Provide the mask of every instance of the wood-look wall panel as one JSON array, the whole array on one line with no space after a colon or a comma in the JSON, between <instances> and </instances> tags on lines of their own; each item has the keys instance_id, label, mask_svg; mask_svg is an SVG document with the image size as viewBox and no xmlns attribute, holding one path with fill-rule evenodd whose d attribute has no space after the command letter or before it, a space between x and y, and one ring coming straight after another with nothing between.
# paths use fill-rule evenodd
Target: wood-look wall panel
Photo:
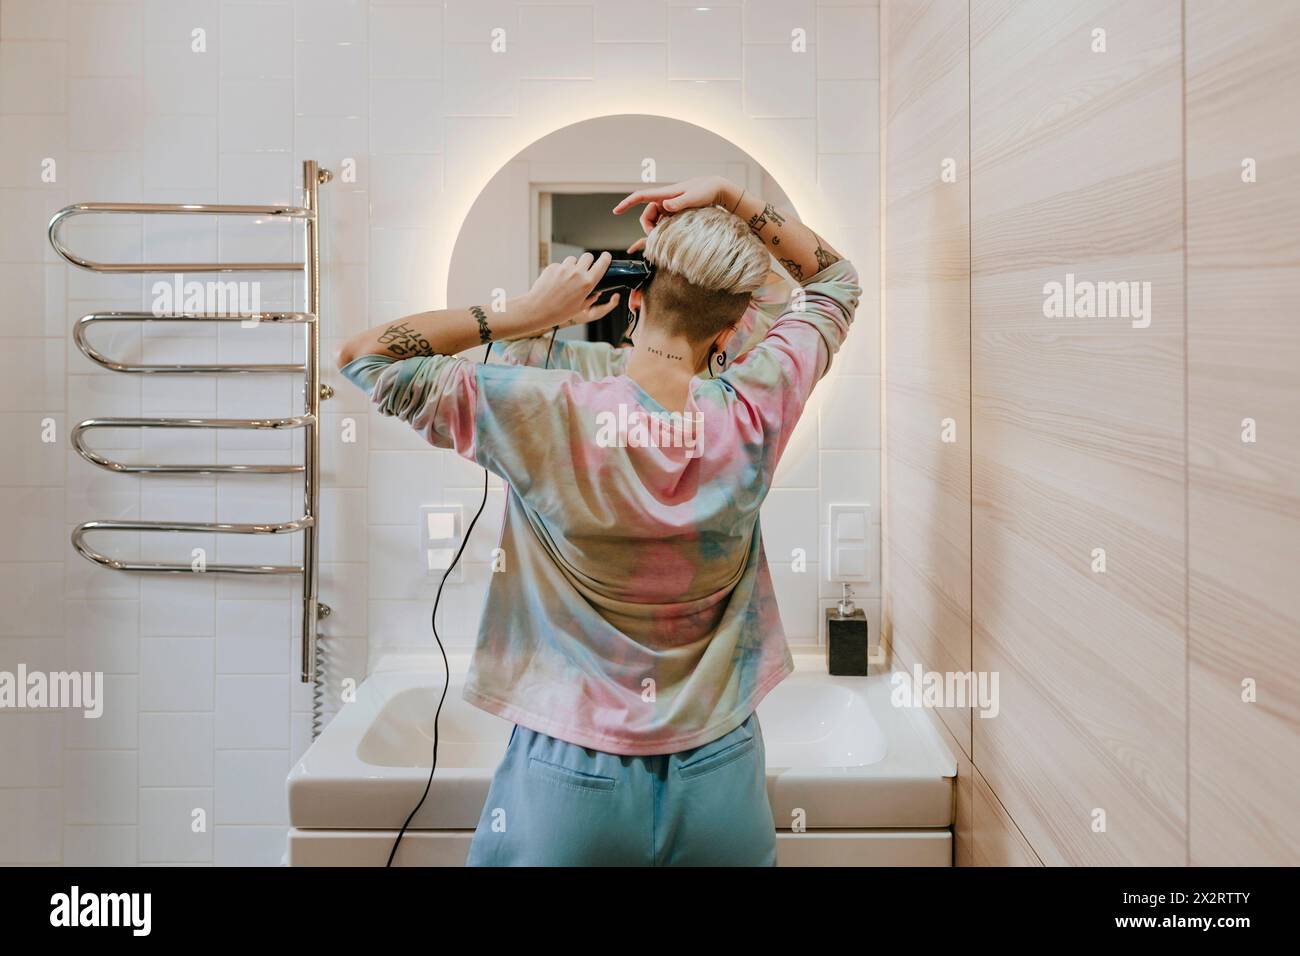
<instances>
[{"instance_id":1,"label":"wood-look wall panel","mask_svg":"<svg viewBox=\"0 0 1300 956\"><path fill-rule=\"evenodd\" d=\"M973 722L973 760L981 775L1041 860L1050 864L1181 864L1185 857L1185 641L1181 5L1178 1L1045 3L1032 0L973 0L971 7L971 247L973 507L973 665L1000 674L1000 714ZM1044 283L1065 281L1068 272L1083 280L1150 282L1153 306L1150 327L1135 329L1127 318L1045 318ZM1106 549L1106 573L1092 570L1094 547ZM1106 52L1092 52L1095 28L1106 30ZM1105 832L1094 832L1094 811L1105 813Z\"/></svg>"},{"instance_id":2,"label":"wood-look wall panel","mask_svg":"<svg viewBox=\"0 0 1300 956\"><path fill-rule=\"evenodd\" d=\"M1300 860L1300 616L1300 322L1300 125L1294 120L1300 96L1300 60L1294 51L1300 32L1300 4L1257 0L1228 4L1188 0L1186 21L1189 518L1190 752L1190 862L1197 865L1293 864ZM1256 680L1258 702L1243 702L1242 681ZM1256 420L1257 442L1243 443L1242 422ZM1257 182L1243 182L1243 160L1255 160Z\"/></svg>"},{"instance_id":3,"label":"wood-look wall panel","mask_svg":"<svg viewBox=\"0 0 1300 956\"><path fill-rule=\"evenodd\" d=\"M965 672L971 669L970 594L970 436L968 52L967 0L891 0L882 10L885 179L885 303L888 327L885 339L887 601L885 607L889 641L898 666L941 672ZM971 708L941 708L938 714L968 757L971 751ZM953 441L943 442L944 422L950 419ZM945 181L945 165L953 174Z\"/></svg>"},{"instance_id":4,"label":"wood-look wall panel","mask_svg":"<svg viewBox=\"0 0 1300 956\"><path fill-rule=\"evenodd\" d=\"M971 815L971 835L972 853L968 866L1010 866L1025 867L1042 866L1041 862L978 771L973 771L971 783L972 800Z\"/></svg>"}]
</instances>

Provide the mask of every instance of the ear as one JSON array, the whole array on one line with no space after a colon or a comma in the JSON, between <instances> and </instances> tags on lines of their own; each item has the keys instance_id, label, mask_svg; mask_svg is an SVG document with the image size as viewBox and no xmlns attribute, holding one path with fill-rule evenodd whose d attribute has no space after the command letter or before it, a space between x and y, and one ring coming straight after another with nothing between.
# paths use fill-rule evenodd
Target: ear
<instances>
[{"instance_id":1,"label":"ear","mask_svg":"<svg viewBox=\"0 0 1300 956\"><path fill-rule=\"evenodd\" d=\"M642 308L644 304L644 297L643 292L639 289L633 289L629 291L627 298L627 305L633 313L638 313Z\"/></svg>"},{"instance_id":2,"label":"ear","mask_svg":"<svg viewBox=\"0 0 1300 956\"><path fill-rule=\"evenodd\" d=\"M725 351L733 340L737 331L737 326L732 325L726 328L718 334L714 341L714 347L719 351Z\"/></svg>"}]
</instances>

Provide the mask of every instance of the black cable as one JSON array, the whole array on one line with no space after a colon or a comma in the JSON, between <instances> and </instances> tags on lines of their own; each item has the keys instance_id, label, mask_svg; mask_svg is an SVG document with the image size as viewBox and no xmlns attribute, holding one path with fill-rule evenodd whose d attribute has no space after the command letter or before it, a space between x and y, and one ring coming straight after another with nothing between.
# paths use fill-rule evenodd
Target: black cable
<instances>
[{"instance_id":1,"label":"black cable","mask_svg":"<svg viewBox=\"0 0 1300 956\"><path fill-rule=\"evenodd\" d=\"M442 707L445 700L450 680L449 662L443 645L436 629L436 616L442 592L448 578L457 565L470 539L470 535L477 521L485 509L488 492L489 475L485 468L483 496L477 511L468 526L452 561L442 577L436 594L431 617L431 628L444 663L444 685L435 714L432 759L430 773L421 797L404 822L394 842L385 866L391 867L401 841L410 824L423 805L429 794L436 769L438 749L438 723ZM489 361L491 349L490 341L485 348L484 365Z\"/></svg>"}]
</instances>

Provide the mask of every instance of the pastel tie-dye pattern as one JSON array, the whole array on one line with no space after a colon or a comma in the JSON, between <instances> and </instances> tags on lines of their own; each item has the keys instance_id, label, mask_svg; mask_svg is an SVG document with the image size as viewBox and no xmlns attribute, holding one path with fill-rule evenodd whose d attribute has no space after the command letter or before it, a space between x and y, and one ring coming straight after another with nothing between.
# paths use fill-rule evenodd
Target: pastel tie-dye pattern
<instances>
[{"instance_id":1,"label":"pastel tie-dye pattern","mask_svg":"<svg viewBox=\"0 0 1300 956\"><path fill-rule=\"evenodd\" d=\"M556 341L546 369L547 336L493 346L500 363L481 364L448 355L397 360L373 355L357 358L342 373L369 393L381 412L405 419L432 444L454 450L500 476L510 488L501 539L507 569L492 574L464 698L484 710L560 740L619 755L669 754L710 742L740 725L770 689L793 669L761 540L759 512L778 462L808 397L847 334L861 292L853 265L841 259L805 283L801 310L786 310L790 288L760 290L741 330L755 343L716 378L696 377L685 412L702 415L703 455L692 457L681 447L601 447L597 415L620 408L666 411L623 371L629 352L597 343Z\"/></svg>"}]
</instances>

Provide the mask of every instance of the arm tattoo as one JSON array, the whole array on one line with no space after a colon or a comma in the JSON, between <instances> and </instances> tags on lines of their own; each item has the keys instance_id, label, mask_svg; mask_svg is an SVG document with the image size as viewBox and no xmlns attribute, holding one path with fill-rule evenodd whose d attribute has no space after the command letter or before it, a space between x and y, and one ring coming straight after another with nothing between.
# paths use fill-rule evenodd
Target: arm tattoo
<instances>
[{"instance_id":1,"label":"arm tattoo","mask_svg":"<svg viewBox=\"0 0 1300 956\"><path fill-rule=\"evenodd\" d=\"M492 334L487 322L487 317L483 310L478 306L471 306L469 309L470 313L476 318L478 324L480 343L485 344L492 340Z\"/></svg>"},{"instance_id":2,"label":"arm tattoo","mask_svg":"<svg viewBox=\"0 0 1300 956\"><path fill-rule=\"evenodd\" d=\"M378 342L388 347L388 352L395 357L402 358L417 356L430 356L435 354L430 344L422 334L404 321L391 326L378 337Z\"/></svg>"},{"instance_id":3,"label":"arm tattoo","mask_svg":"<svg viewBox=\"0 0 1300 956\"><path fill-rule=\"evenodd\" d=\"M788 271L791 276L797 280L803 280L803 268L796 260L787 258L781 258L777 261Z\"/></svg>"},{"instance_id":4,"label":"arm tattoo","mask_svg":"<svg viewBox=\"0 0 1300 956\"><path fill-rule=\"evenodd\" d=\"M839 255L828 249L824 246L820 237L814 233L814 237L817 242L817 247L814 251L819 271L823 270L841 259Z\"/></svg>"},{"instance_id":5,"label":"arm tattoo","mask_svg":"<svg viewBox=\"0 0 1300 956\"><path fill-rule=\"evenodd\" d=\"M771 202L765 204L764 209L750 218L748 225L752 232L758 233L770 222L779 226L785 224L785 218L779 214Z\"/></svg>"}]
</instances>

